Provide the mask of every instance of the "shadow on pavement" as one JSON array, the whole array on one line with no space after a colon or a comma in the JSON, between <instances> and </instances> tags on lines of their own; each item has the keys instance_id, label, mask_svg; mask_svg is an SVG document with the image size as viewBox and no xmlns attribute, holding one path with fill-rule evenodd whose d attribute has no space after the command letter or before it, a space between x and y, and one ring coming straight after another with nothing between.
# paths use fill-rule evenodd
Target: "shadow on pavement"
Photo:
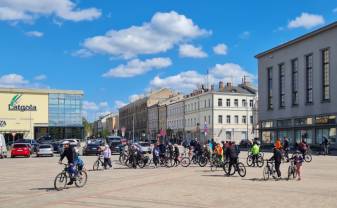
<instances>
[{"instance_id":1,"label":"shadow on pavement","mask_svg":"<svg viewBox=\"0 0 337 208\"><path fill-rule=\"evenodd\" d=\"M49 188L33 188L29 190L34 191L44 191L49 192L56 191L58 191L53 188L47 187Z\"/></svg>"},{"instance_id":2,"label":"shadow on pavement","mask_svg":"<svg viewBox=\"0 0 337 208\"><path fill-rule=\"evenodd\" d=\"M286 178L284 178L276 179L270 178L269 180L265 180L262 178L252 178L248 179L242 179L244 180L253 181L260 182L275 181L290 181Z\"/></svg>"},{"instance_id":3,"label":"shadow on pavement","mask_svg":"<svg viewBox=\"0 0 337 208\"><path fill-rule=\"evenodd\" d=\"M233 176L219 175L202 175L200 176L209 177L218 177L229 178L233 178L240 177L235 175Z\"/></svg>"}]
</instances>

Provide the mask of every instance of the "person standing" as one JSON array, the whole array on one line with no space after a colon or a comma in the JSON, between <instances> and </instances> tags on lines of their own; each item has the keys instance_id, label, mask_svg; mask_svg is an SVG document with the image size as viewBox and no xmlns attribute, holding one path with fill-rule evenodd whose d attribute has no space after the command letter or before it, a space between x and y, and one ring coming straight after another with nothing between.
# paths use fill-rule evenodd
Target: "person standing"
<instances>
[{"instance_id":1,"label":"person standing","mask_svg":"<svg viewBox=\"0 0 337 208\"><path fill-rule=\"evenodd\" d=\"M257 143L254 143L254 144L251 149L252 156L253 162L253 167L255 167L255 165L258 166L257 163L258 165L258 157L260 153L260 148Z\"/></svg>"},{"instance_id":2,"label":"person standing","mask_svg":"<svg viewBox=\"0 0 337 208\"><path fill-rule=\"evenodd\" d=\"M298 179L299 180L301 180L301 171L302 167L301 169L304 160L300 152L301 151L296 151L296 153L292 159L294 160L294 164L296 167L296 171Z\"/></svg>"},{"instance_id":3,"label":"person standing","mask_svg":"<svg viewBox=\"0 0 337 208\"><path fill-rule=\"evenodd\" d=\"M287 137L284 137L283 147L284 153L285 159L286 157L287 162L289 162L289 153L288 155L289 151L289 141Z\"/></svg>"},{"instance_id":4,"label":"person standing","mask_svg":"<svg viewBox=\"0 0 337 208\"><path fill-rule=\"evenodd\" d=\"M269 159L270 161L274 160L275 164L275 168L278 178L281 178L281 174L280 167L282 159L282 154L280 150L276 148L274 148L273 151L273 156Z\"/></svg>"},{"instance_id":5,"label":"person standing","mask_svg":"<svg viewBox=\"0 0 337 208\"><path fill-rule=\"evenodd\" d=\"M329 147L330 143L328 139L325 137L324 138L323 143L324 153L323 151L324 155L328 155L329 153Z\"/></svg>"},{"instance_id":6,"label":"person standing","mask_svg":"<svg viewBox=\"0 0 337 208\"><path fill-rule=\"evenodd\" d=\"M104 169L107 169L107 166L109 166L109 169L112 168L111 159L111 148L110 150L109 145L105 145L105 148L103 152L104 162Z\"/></svg>"},{"instance_id":7,"label":"person standing","mask_svg":"<svg viewBox=\"0 0 337 208\"><path fill-rule=\"evenodd\" d=\"M238 153L235 143L231 143L227 151L227 153L229 157L229 167L228 171L227 176L230 176L231 171L232 167L238 163Z\"/></svg>"}]
</instances>

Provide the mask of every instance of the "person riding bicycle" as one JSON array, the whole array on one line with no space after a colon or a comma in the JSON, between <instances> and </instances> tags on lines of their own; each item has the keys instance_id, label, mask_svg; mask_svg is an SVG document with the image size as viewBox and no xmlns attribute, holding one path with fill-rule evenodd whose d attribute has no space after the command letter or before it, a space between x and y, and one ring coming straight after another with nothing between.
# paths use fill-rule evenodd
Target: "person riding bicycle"
<instances>
[{"instance_id":1,"label":"person riding bicycle","mask_svg":"<svg viewBox=\"0 0 337 208\"><path fill-rule=\"evenodd\" d=\"M179 159L180 153L179 148L177 144L175 144L174 147L174 160L176 165L180 164L179 163Z\"/></svg>"},{"instance_id":2,"label":"person riding bicycle","mask_svg":"<svg viewBox=\"0 0 337 208\"><path fill-rule=\"evenodd\" d=\"M278 178L282 177L281 176L280 166L282 161L282 154L280 150L281 149L279 149L275 147L273 149L273 156L268 160L270 161L274 161L275 163L275 168Z\"/></svg>"},{"instance_id":3,"label":"person riding bicycle","mask_svg":"<svg viewBox=\"0 0 337 208\"><path fill-rule=\"evenodd\" d=\"M289 153L289 148L290 144L289 146L289 141L287 137L284 137L283 145L284 155L286 157L287 163L289 160L289 156L288 151Z\"/></svg>"},{"instance_id":4,"label":"person riding bicycle","mask_svg":"<svg viewBox=\"0 0 337 208\"><path fill-rule=\"evenodd\" d=\"M76 172L76 167L74 161L75 163L75 152L74 148L70 146L70 142L69 141L65 141L61 144L63 144L64 151L63 152L60 156L60 158L59 163L62 164L62 160L66 157L68 162L68 166L67 170L70 176L70 182L66 185L72 185L75 180L74 174L75 175L77 171Z\"/></svg>"},{"instance_id":5,"label":"person riding bicycle","mask_svg":"<svg viewBox=\"0 0 337 208\"><path fill-rule=\"evenodd\" d=\"M298 180L301 180L301 168L304 161L303 157L300 151L297 150L294 155L291 159L294 160L294 164L296 167L296 171L298 178Z\"/></svg>"},{"instance_id":6,"label":"person riding bicycle","mask_svg":"<svg viewBox=\"0 0 337 208\"><path fill-rule=\"evenodd\" d=\"M196 156L200 156L202 153L202 149L201 145L199 141L196 141L196 143L194 147L194 153Z\"/></svg>"},{"instance_id":7,"label":"person riding bicycle","mask_svg":"<svg viewBox=\"0 0 337 208\"><path fill-rule=\"evenodd\" d=\"M305 156L305 154L307 151L309 147L304 138L303 138L301 142L298 146L298 150L301 152L303 157Z\"/></svg>"},{"instance_id":8,"label":"person riding bicycle","mask_svg":"<svg viewBox=\"0 0 337 208\"><path fill-rule=\"evenodd\" d=\"M277 138L275 142L274 147L279 150L281 150L283 148L282 145L280 138Z\"/></svg>"},{"instance_id":9,"label":"person riding bicycle","mask_svg":"<svg viewBox=\"0 0 337 208\"><path fill-rule=\"evenodd\" d=\"M110 145L105 145L105 148L103 152L104 164L104 169L108 169L107 168L108 165L111 169L112 168L111 159L111 150L109 146Z\"/></svg>"},{"instance_id":10,"label":"person riding bicycle","mask_svg":"<svg viewBox=\"0 0 337 208\"><path fill-rule=\"evenodd\" d=\"M253 161L253 165L254 167L256 163L257 166L258 161L258 157L260 153L260 148L257 143L254 143L251 149L252 157Z\"/></svg>"},{"instance_id":11,"label":"person riding bicycle","mask_svg":"<svg viewBox=\"0 0 337 208\"><path fill-rule=\"evenodd\" d=\"M238 155L239 157L238 152L235 144L233 141L233 144L232 142L227 150L227 155L229 158L229 172L228 170L227 176L229 176L231 172L232 166L237 164L238 162Z\"/></svg>"},{"instance_id":12,"label":"person riding bicycle","mask_svg":"<svg viewBox=\"0 0 337 208\"><path fill-rule=\"evenodd\" d=\"M79 152L78 148L75 148L75 153L74 162L75 168L76 166L79 171L83 170L84 164L83 160L79 157Z\"/></svg>"},{"instance_id":13,"label":"person riding bicycle","mask_svg":"<svg viewBox=\"0 0 337 208\"><path fill-rule=\"evenodd\" d=\"M160 151L159 146L156 144L154 144L154 147L152 152L153 158L153 162L156 167L157 167L159 163Z\"/></svg>"}]
</instances>

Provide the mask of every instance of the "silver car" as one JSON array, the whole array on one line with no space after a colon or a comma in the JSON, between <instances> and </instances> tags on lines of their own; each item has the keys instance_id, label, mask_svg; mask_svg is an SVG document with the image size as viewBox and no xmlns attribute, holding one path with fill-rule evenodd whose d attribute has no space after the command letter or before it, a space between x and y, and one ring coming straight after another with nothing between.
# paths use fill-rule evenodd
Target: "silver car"
<instances>
[{"instance_id":1,"label":"silver car","mask_svg":"<svg viewBox=\"0 0 337 208\"><path fill-rule=\"evenodd\" d=\"M40 144L37 149L36 155L38 156L36 157L45 156L49 156L53 157L54 153L53 152L53 146L49 144Z\"/></svg>"}]
</instances>

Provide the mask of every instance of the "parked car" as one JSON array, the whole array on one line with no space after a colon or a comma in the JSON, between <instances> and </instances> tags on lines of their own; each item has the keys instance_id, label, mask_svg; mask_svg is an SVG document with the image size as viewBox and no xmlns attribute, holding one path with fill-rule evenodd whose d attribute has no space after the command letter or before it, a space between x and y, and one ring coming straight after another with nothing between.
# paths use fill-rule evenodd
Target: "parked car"
<instances>
[{"instance_id":1,"label":"parked car","mask_svg":"<svg viewBox=\"0 0 337 208\"><path fill-rule=\"evenodd\" d=\"M61 142L65 141L69 141L71 146L73 146L76 147L74 146L80 147L80 143L79 140L75 139L65 139Z\"/></svg>"},{"instance_id":2,"label":"parked car","mask_svg":"<svg viewBox=\"0 0 337 208\"><path fill-rule=\"evenodd\" d=\"M29 144L21 143L16 143L12 145L11 154L11 158L13 158L19 156L30 157L31 153L30 149L30 145Z\"/></svg>"},{"instance_id":3,"label":"parked car","mask_svg":"<svg viewBox=\"0 0 337 208\"><path fill-rule=\"evenodd\" d=\"M138 144L140 147L142 152L145 153L151 153L152 152L150 143L146 142L140 142L135 144Z\"/></svg>"},{"instance_id":4,"label":"parked car","mask_svg":"<svg viewBox=\"0 0 337 208\"><path fill-rule=\"evenodd\" d=\"M85 155L95 155L99 154L100 142L90 142L92 143L88 143L84 146L82 154Z\"/></svg>"},{"instance_id":5,"label":"parked car","mask_svg":"<svg viewBox=\"0 0 337 208\"><path fill-rule=\"evenodd\" d=\"M5 139L3 135L1 133L0 135L0 159L8 157L7 156L7 148Z\"/></svg>"},{"instance_id":6,"label":"parked car","mask_svg":"<svg viewBox=\"0 0 337 208\"><path fill-rule=\"evenodd\" d=\"M37 139L36 141L40 144L51 144L56 141L55 140L55 139L48 135L47 136L43 136Z\"/></svg>"},{"instance_id":7,"label":"parked car","mask_svg":"<svg viewBox=\"0 0 337 208\"><path fill-rule=\"evenodd\" d=\"M118 150L117 152L115 147L121 144L122 144L122 138L118 136L110 136L108 137L107 137L106 141L110 148L112 153L119 153Z\"/></svg>"},{"instance_id":8,"label":"parked car","mask_svg":"<svg viewBox=\"0 0 337 208\"><path fill-rule=\"evenodd\" d=\"M29 144L30 148L31 154L37 151L37 148L39 144L33 139L22 139L14 141L14 144L19 143Z\"/></svg>"},{"instance_id":9,"label":"parked car","mask_svg":"<svg viewBox=\"0 0 337 208\"><path fill-rule=\"evenodd\" d=\"M53 147L51 144L40 144L37 149L36 155L37 157L44 156L49 156L53 157L54 156Z\"/></svg>"}]
</instances>

